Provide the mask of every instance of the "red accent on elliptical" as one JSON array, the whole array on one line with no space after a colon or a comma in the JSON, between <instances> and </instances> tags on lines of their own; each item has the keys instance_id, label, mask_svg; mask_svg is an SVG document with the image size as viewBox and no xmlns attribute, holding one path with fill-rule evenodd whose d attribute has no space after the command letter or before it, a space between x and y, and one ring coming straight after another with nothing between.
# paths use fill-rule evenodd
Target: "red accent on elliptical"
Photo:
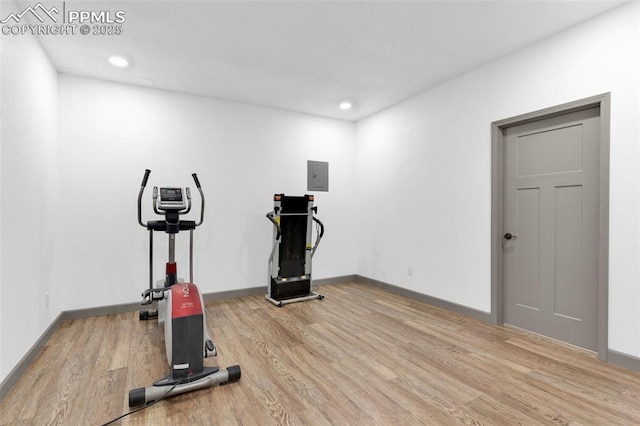
<instances>
[{"instance_id":1,"label":"red accent on elliptical","mask_svg":"<svg viewBox=\"0 0 640 426\"><path fill-rule=\"evenodd\" d=\"M178 283L171 287L172 319L203 314L203 309L200 296L199 291L196 285L191 283Z\"/></svg>"},{"instance_id":2,"label":"red accent on elliptical","mask_svg":"<svg viewBox=\"0 0 640 426\"><path fill-rule=\"evenodd\" d=\"M167 262L166 265L166 275L176 275L177 273L177 263L173 262Z\"/></svg>"}]
</instances>

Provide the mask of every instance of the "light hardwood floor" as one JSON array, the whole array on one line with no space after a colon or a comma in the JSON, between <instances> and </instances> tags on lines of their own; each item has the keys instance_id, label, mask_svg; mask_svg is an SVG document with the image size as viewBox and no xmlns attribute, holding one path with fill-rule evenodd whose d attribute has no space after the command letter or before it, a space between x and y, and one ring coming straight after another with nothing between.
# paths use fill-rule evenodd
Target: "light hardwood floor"
<instances>
[{"instance_id":1,"label":"light hardwood floor","mask_svg":"<svg viewBox=\"0 0 640 426\"><path fill-rule=\"evenodd\" d=\"M220 351L215 361L222 367L240 363L243 377L237 383L173 397L120 421L125 425L254 425L287 424L390 425L514 424L592 425L640 425L640 375L596 360L595 355L514 329L492 325L361 284L342 284L322 286L326 299L275 307L258 295L207 303L209 329ZM65 322L49 341L40 355L0 405L0 424L35 424L98 425L128 411L127 397L129 389L149 385L167 372L162 337L154 322L139 322L136 314L130 313Z\"/></svg>"}]
</instances>

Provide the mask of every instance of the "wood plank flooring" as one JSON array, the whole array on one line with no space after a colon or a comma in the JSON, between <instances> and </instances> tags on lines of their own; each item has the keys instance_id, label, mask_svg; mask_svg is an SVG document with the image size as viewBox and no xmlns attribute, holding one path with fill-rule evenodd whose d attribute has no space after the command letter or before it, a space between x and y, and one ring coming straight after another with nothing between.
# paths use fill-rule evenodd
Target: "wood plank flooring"
<instances>
[{"instance_id":1,"label":"wood plank flooring","mask_svg":"<svg viewBox=\"0 0 640 426\"><path fill-rule=\"evenodd\" d=\"M119 424L128 425L332 425L451 425L455 424L494 425L640 425L640 375L599 361L593 354L518 330L494 326L365 285L352 283L322 286L324 300L299 303L277 308L258 295L207 303L208 326L220 352L213 360L223 367L240 364L243 378L237 383L176 396L123 419ZM36 360L0 405L0 425L99 425L128 411L128 391L136 387L147 386L167 373L162 337L155 322L139 322L137 312L65 322L55 333Z\"/></svg>"}]
</instances>

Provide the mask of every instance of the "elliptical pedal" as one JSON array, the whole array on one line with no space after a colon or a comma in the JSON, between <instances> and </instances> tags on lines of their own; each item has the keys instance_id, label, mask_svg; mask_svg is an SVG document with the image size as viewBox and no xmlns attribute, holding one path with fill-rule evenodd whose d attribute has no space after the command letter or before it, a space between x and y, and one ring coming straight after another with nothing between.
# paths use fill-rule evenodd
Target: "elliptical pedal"
<instances>
[{"instance_id":1,"label":"elliptical pedal","mask_svg":"<svg viewBox=\"0 0 640 426\"><path fill-rule=\"evenodd\" d=\"M210 352L212 357L213 356L217 356L217 349L211 340L207 339L205 343L205 358L209 356L211 356L209 354Z\"/></svg>"}]
</instances>

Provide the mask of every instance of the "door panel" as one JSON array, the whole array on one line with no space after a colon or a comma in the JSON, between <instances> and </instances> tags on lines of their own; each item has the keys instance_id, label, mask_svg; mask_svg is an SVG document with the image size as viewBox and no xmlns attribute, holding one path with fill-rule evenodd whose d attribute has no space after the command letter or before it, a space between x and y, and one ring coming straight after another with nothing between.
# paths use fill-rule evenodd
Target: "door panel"
<instances>
[{"instance_id":1,"label":"door panel","mask_svg":"<svg viewBox=\"0 0 640 426\"><path fill-rule=\"evenodd\" d=\"M583 251L582 231L583 227L582 220L582 209L583 203L582 192L583 186L561 186L555 188L554 207L554 226L555 230L554 243L555 262L554 267L554 306L553 313L573 320L580 321L581 296L583 279L583 273L582 260L584 256Z\"/></svg>"},{"instance_id":2,"label":"door panel","mask_svg":"<svg viewBox=\"0 0 640 426\"><path fill-rule=\"evenodd\" d=\"M504 129L504 231L513 234L515 238L503 240L503 322L592 350L597 350L597 325L599 186L599 108L591 108Z\"/></svg>"},{"instance_id":3,"label":"door panel","mask_svg":"<svg viewBox=\"0 0 640 426\"><path fill-rule=\"evenodd\" d=\"M544 131L521 135L517 140L518 146L518 176L537 175L559 172L565 172L577 170L582 170L582 125L575 125L563 128L551 129Z\"/></svg>"},{"instance_id":4,"label":"door panel","mask_svg":"<svg viewBox=\"0 0 640 426\"><path fill-rule=\"evenodd\" d=\"M539 235L539 215L540 193L539 188L522 188L517 191L518 228L516 233L518 254L517 261L517 276L514 284L517 288L514 301L520 306L532 309L539 310L540 306L540 281L539 272L540 268Z\"/></svg>"}]
</instances>

